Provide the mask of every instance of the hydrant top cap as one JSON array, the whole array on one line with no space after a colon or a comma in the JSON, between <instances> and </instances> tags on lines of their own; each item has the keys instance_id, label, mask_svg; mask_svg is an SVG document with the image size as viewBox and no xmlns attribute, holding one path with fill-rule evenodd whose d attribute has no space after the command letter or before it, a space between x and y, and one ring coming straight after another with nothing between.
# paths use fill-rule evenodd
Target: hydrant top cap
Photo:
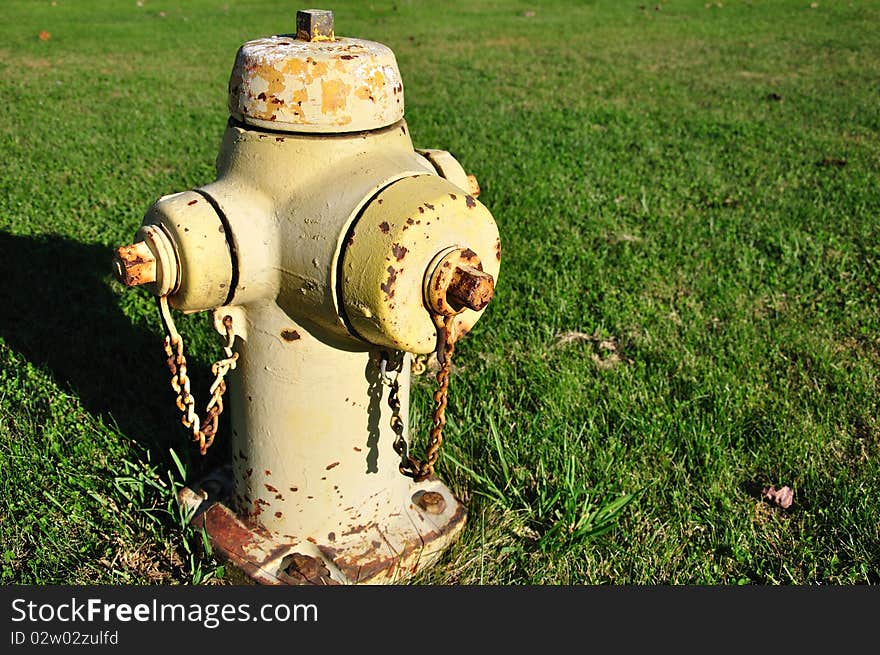
<instances>
[{"instance_id":1,"label":"hydrant top cap","mask_svg":"<svg viewBox=\"0 0 880 655\"><path fill-rule=\"evenodd\" d=\"M378 129L392 124L403 118L404 108L402 80L394 54L386 45L370 41L343 37L317 40L304 40L292 35L278 35L246 42L238 51L229 84L229 109L232 117L245 123L259 127L292 132L327 133L350 132Z\"/></svg>"}]
</instances>

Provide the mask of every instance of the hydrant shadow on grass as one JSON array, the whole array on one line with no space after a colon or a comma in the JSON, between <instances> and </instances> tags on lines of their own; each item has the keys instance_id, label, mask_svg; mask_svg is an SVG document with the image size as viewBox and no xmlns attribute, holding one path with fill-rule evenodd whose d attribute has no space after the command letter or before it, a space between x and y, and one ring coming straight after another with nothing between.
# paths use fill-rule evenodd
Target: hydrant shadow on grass
<instances>
[{"instance_id":1,"label":"hydrant shadow on grass","mask_svg":"<svg viewBox=\"0 0 880 655\"><path fill-rule=\"evenodd\" d=\"M111 287L111 248L101 244L88 244L60 237L29 237L0 232L0 307L0 335L10 347L34 365L49 371L61 389L70 389L88 412L115 426L141 449L150 451L152 461L172 471L177 470L168 450L173 447L179 454L194 449L179 419L163 349L160 322L156 309L156 332L133 324L125 315ZM205 399L210 372L206 366L190 357L189 366L195 385L205 384L205 391L199 386L194 390L197 400ZM222 453L209 451L207 457L193 456L189 475L196 476L211 468ZM225 433L228 428L222 415L220 433Z\"/></svg>"}]
</instances>

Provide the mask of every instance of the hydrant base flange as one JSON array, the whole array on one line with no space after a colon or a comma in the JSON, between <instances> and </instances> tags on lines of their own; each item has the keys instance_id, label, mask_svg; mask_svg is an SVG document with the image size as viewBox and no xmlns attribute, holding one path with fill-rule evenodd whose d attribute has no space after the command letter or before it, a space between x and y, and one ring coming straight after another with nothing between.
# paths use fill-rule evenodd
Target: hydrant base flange
<instances>
[{"instance_id":1,"label":"hydrant base flange","mask_svg":"<svg viewBox=\"0 0 880 655\"><path fill-rule=\"evenodd\" d=\"M234 512L227 501L233 485L231 467L223 466L196 483L179 490L178 500L195 528L204 529L216 554L256 583L271 585L395 584L404 582L420 571L431 566L458 537L466 522L466 508L443 483L435 478L411 483L407 497L401 498L400 509L380 525L365 525L346 534L337 535L333 541L316 539L309 535L279 535L240 517ZM432 499L430 505L420 500L427 497Z\"/></svg>"}]
</instances>

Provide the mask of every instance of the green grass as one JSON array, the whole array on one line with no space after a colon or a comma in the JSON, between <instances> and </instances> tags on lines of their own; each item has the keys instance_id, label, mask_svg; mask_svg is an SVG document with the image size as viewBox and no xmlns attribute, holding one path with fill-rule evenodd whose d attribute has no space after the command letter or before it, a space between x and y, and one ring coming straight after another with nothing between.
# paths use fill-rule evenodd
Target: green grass
<instances>
[{"instance_id":1,"label":"green grass","mask_svg":"<svg viewBox=\"0 0 880 655\"><path fill-rule=\"evenodd\" d=\"M667 2L340 2L334 4L337 34L377 40L394 49L406 84L406 115L416 147L447 147L477 178L501 231L504 255L496 297L475 330L457 346L440 474L467 503L470 517L462 538L415 584L877 584L880 580L880 323L877 294L880 278L880 2ZM177 486L222 460L222 447L201 460L177 422L161 352L161 327L154 303L142 290L124 290L109 274L112 248L127 243L155 197L210 182L226 115L226 85L235 52L242 41L290 29L296 7L285 2L163 1L5 0L0 23L0 89L5 109L0 131L0 512L3 583L208 583L229 577L182 521L172 499ZM203 314L178 318L190 348L194 379L205 381L221 346ZM424 435L430 408L430 379L414 383L414 430ZM791 486L795 503L786 511L760 500L765 485Z\"/></svg>"}]
</instances>

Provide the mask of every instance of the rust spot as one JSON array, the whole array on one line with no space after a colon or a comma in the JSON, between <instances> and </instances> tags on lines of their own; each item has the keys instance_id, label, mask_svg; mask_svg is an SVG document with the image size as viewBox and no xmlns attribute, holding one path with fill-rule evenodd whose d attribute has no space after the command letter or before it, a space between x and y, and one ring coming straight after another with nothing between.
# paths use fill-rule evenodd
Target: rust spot
<instances>
[{"instance_id":1,"label":"rust spot","mask_svg":"<svg viewBox=\"0 0 880 655\"><path fill-rule=\"evenodd\" d=\"M465 196L465 200L468 208L474 208L476 205L476 200L469 194Z\"/></svg>"},{"instance_id":2,"label":"rust spot","mask_svg":"<svg viewBox=\"0 0 880 655\"><path fill-rule=\"evenodd\" d=\"M300 334L294 329L285 329L280 332L282 338L286 341L291 342L297 340L301 338Z\"/></svg>"},{"instance_id":3,"label":"rust spot","mask_svg":"<svg viewBox=\"0 0 880 655\"><path fill-rule=\"evenodd\" d=\"M214 542L221 545L226 555L234 558L239 561L245 560L247 547L255 542L255 535L226 511L222 504L214 504L202 515L193 521L196 527L204 528Z\"/></svg>"},{"instance_id":4,"label":"rust spot","mask_svg":"<svg viewBox=\"0 0 880 655\"><path fill-rule=\"evenodd\" d=\"M405 135L407 134L406 130L404 126L401 126L401 132Z\"/></svg>"},{"instance_id":5,"label":"rust spot","mask_svg":"<svg viewBox=\"0 0 880 655\"><path fill-rule=\"evenodd\" d=\"M282 500L283 502L284 498L283 495L281 493L277 493L275 496L276 501L277 500Z\"/></svg>"},{"instance_id":6,"label":"rust spot","mask_svg":"<svg viewBox=\"0 0 880 655\"><path fill-rule=\"evenodd\" d=\"M332 542L334 542L336 537L335 532L329 532L328 535L328 540Z\"/></svg>"},{"instance_id":7,"label":"rust spot","mask_svg":"<svg viewBox=\"0 0 880 655\"><path fill-rule=\"evenodd\" d=\"M464 260L468 261L472 261L477 258L477 254L469 248L466 248L461 251L460 257Z\"/></svg>"},{"instance_id":8,"label":"rust spot","mask_svg":"<svg viewBox=\"0 0 880 655\"><path fill-rule=\"evenodd\" d=\"M354 239L355 233L353 229L348 239L347 244L348 246L352 246L354 241Z\"/></svg>"},{"instance_id":9,"label":"rust spot","mask_svg":"<svg viewBox=\"0 0 880 655\"><path fill-rule=\"evenodd\" d=\"M416 222L411 218L407 218L406 222L408 226L409 225L412 225Z\"/></svg>"},{"instance_id":10,"label":"rust spot","mask_svg":"<svg viewBox=\"0 0 880 655\"><path fill-rule=\"evenodd\" d=\"M321 560L297 552L285 557L282 561L278 576L285 582L296 584L331 585L337 584L330 576L329 570Z\"/></svg>"},{"instance_id":11,"label":"rust spot","mask_svg":"<svg viewBox=\"0 0 880 655\"><path fill-rule=\"evenodd\" d=\"M358 447L355 446L353 449L357 452L362 452L362 449Z\"/></svg>"},{"instance_id":12,"label":"rust spot","mask_svg":"<svg viewBox=\"0 0 880 655\"><path fill-rule=\"evenodd\" d=\"M274 516L277 518L281 518L283 515L283 513L279 511L278 511L274 513Z\"/></svg>"},{"instance_id":13,"label":"rust spot","mask_svg":"<svg viewBox=\"0 0 880 655\"><path fill-rule=\"evenodd\" d=\"M380 285L380 288L385 292L386 296L386 300L390 300L394 295L394 285L396 280L397 272L393 266L389 266L387 269L389 276L386 282Z\"/></svg>"},{"instance_id":14,"label":"rust spot","mask_svg":"<svg viewBox=\"0 0 880 655\"><path fill-rule=\"evenodd\" d=\"M292 492L294 492L298 491L298 488L296 487L289 487L289 490Z\"/></svg>"},{"instance_id":15,"label":"rust spot","mask_svg":"<svg viewBox=\"0 0 880 655\"><path fill-rule=\"evenodd\" d=\"M264 484L267 490L273 493L277 493L278 491L278 489L268 484Z\"/></svg>"},{"instance_id":16,"label":"rust spot","mask_svg":"<svg viewBox=\"0 0 880 655\"><path fill-rule=\"evenodd\" d=\"M398 261L401 261L405 256L408 251L407 248L398 244L392 244L392 252Z\"/></svg>"},{"instance_id":17,"label":"rust spot","mask_svg":"<svg viewBox=\"0 0 880 655\"><path fill-rule=\"evenodd\" d=\"M335 462L330 464L325 467L325 470L329 470L339 465L340 462Z\"/></svg>"},{"instance_id":18,"label":"rust spot","mask_svg":"<svg viewBox=\"0 0 880 655\"><path fill-rule=\"evenodd\" d=\"M257 97L257 99L265 101L267 98L266 94L265 92L261 92Z\"/></svg>"},{"instance_id":19,"label":"rust spot","mask_svg":"<svg viewBox=\"0 0 880 655\"><path fill-rule=\"evenodd\" d=\"M388 234L390 227L389 223L383 221L379 226L379 228L382 232L384 234Z\"/></svg>"},{"instance_id":20,"label":"rust spot","mask_svg":"<svg viewBox=\"0 0 880 655\"><path fill-rule=\"evenodd\" d=\"M354 534L358 534L372 526L369 525L361 525L357 526L354 526L350 529L342 533L344 537Z\"/></svg>"},{"instance_id":21,"label":"rust spot","mask_svg":"<svg viewBox=\"0 0 880 655\"><path fill-rule=\"evenodd\" d=\"M420 206L418 209L419 213L423 214L425 210L424 209L424 208Z\"/></svg>"},{"instance_id":22,"label":"rust spot","mask_svg":"<svg viewBox=\"0 0 880 655\"><path fill-rule=\"evenodd\" d=\"M357 56L353 55L342 55L341 54L340 59L345 60L351 60L355 58Z\"/></svg>"},{"instance_id":23,"label":"rust spot","mask_svg":"<svg viewBox=\"0 0 880 655\"><path fill-rule=\"evenodd\" d=\"M457 199L457 195L453 193L449 193L449 195L452 200L456 200Z\"/></svg>"},{"instance_id":24,"label":"rust spot","mask_svg":"<svg viewBox=\"0 0 880 655\"><path fill-rule=\"evenodd\" d=\"M271 475L271 471L267 469L267 470L264 471L265 475Z\"/></svg>"},{"instance_id":25,"label":"rust spot","mask_svg":"<svg viewBox=\"0 0 880 655\"><path fill-rule=\"evenodd\" d=\"M382 204L384 201L384 199L383 198L379 198L377 201L378 204Z\"/></svg>"},{"instance_id":26,"label":"rust spot","mask_svg":"<svg viewBox=\"0 0 880 655\"><path fill-rule=\"evenodd\" d=\"M285 138L283 137L277 137L275 138L276 142L285 142Z\"/></svg>"},{"instance_id":27,"label":"rust spot","mask_svg":"<svg viewBox=\"0 0 880 655\"><path fill-rule=\"evenodd\" d=\"M430 210L434 210L434 205L433 205L429 203L424 203L424 206Z\"/></svg>"},{"instance_id":28,"label":"rust spot","mask_svg":"<svg viewBox=\"0 0 880 655\"><path fill-rule=\"evenodd\" d=\"M310 536L311 537L307 537L307 541L308 541L314 544L317 544L317 542L315 538Z\"/></svg>"},{"instance_id":29,"label":"rust spot","mask_svg":"<svg viewBox=\"0 0 880 655\"><path fill-rule=\"evenodd\" d=\"M197 203L198 201L199 200L195 199L187 203L188 206L191 206Z\"/></svg>"},{"instance_id":30,"label":"rust spot","mask_svg":"<svg viewBox=\"0 0 880 655\"><path fill-rule=\"evenodd\" d=\"M496 258L499 262L501 259L501 255L502 251L501 248L500 239L496 241L495 251L496 249Z\"/></svg>"}]
</instances>

